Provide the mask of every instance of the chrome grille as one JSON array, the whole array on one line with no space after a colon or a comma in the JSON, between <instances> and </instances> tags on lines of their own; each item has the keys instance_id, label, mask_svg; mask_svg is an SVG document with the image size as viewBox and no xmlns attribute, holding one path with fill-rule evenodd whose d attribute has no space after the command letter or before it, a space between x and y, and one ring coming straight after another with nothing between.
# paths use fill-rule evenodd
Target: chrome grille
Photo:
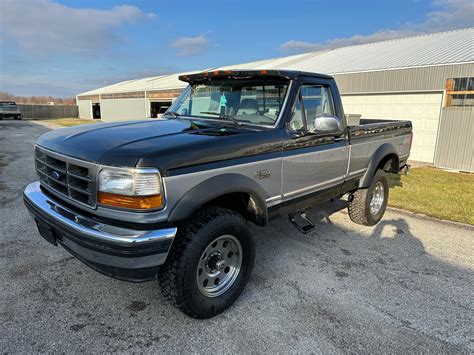
<instances>
[{"instance_id":1,"label":"chrome grille","mask_svg":"<svg viewBox=\"0 0 474 355\"><path fill-rule=\"evenodd\" d=\"M68 157L37 147L35 149L35 166L41 185L49 191L71 200L82 205L95 208L96 204L96 167L94 164Z\"/></svg>"}]
</instances>

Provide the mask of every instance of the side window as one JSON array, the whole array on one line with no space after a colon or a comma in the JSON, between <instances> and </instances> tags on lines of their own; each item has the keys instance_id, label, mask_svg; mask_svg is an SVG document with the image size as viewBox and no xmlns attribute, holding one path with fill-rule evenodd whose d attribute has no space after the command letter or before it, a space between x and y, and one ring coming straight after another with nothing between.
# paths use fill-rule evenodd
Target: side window
<instances>
[{"instance_id":1,"label":"side window","mask_svg":"<svg viewBox=\"0 0 474 355\"><path fill-rule=\"evenodd\" d=\"M305 129L303 114L302 115L301 99L299 93L298 96L293 108L291 115L290 124L290 129L295 132L301 131Z\"/></svg>"},{"instance_id":2,"label":"side window","mask_svg":"<svg viewBox=\"0 0 474 355\"><path fill-rule=\"evenodd\" d=\"M306 120L307 128L309 130L313 128L314 123L314 119L319 116L335 116L334 107L331 95L328 87L320 85L303 85L301 88L301 93Z\"/></svg>"}]
</instances>

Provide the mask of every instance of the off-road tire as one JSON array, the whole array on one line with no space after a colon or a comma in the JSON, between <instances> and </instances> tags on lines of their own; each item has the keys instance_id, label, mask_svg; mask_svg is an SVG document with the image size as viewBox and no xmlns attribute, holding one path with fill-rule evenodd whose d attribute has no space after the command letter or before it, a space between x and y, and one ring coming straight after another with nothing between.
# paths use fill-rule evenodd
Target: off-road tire
<instances>
[{"instance_id":1,"label":"off-road tire","mask_svg":"<svg viewBox=\"0 0 474 355\"><path fill-rule=\"evenodd\" d=\"M371 186L365 189L360 189L353 193L349 201L348 208L349 217L355 223L366 226L372 226L378 223L384 215L387 206L389 191L389 187L387 175L385 171L378 169L374 175ZM384 199L381 208L375 215L371 213L370 203L375 186L380 182L381 182L384 188Z\"/></svg>"},{"instance_id":2,"label":"off-road tire","mask_svg":"<svg viewBox=\"0 0 474 355\"><path fill-rule=\"evenodd\" d=\"M224 208L216 207L209 207L199 211L184 224L178 227L178 231L166 261L158 273L158 279L164 296L169 300L179 309L191 317L202 319L213 317L231 306L240 295L248 281L253 267L255 256L255 250L254 239L250 231L247 221L238 213ZM211 242L222 235L231 235L237 238L242 248L242 264L237 277L230 288L221 295L214 297L207 297L199 289L196 276L201 256Z\"/></svg>"}]
</instances>

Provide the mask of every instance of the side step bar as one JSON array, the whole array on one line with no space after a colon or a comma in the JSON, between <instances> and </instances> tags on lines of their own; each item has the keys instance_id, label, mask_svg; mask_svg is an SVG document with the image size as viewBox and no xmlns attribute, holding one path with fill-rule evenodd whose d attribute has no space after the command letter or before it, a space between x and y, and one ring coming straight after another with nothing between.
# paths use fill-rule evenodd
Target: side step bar
<instances>
[{"instance_id":1,"label":"side step bar","mask_svg":"<svg viewBox=\"0 0 474 355\"><path fill-rule=\"evenodd\" d=\"M301 232L305 234L309 233L315 229L315 225L314 224L307 216L307 210L303 210L298 212L290 214L289 215L289 219L292 224ZM301 225L300 222L304 222Z\"/></svg>"}]
</instances>

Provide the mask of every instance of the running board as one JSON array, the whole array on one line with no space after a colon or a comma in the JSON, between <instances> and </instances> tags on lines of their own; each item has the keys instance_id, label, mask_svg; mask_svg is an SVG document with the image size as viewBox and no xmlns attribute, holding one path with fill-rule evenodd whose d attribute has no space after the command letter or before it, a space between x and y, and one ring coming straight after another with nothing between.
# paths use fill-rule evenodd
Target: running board
<instances>
[{"instance_id":1,"label":"running board","mask_svg":"<svg viewBox=\"0 0 474 355\"><path fill-rule=\"evenodd\" d=\"M313 222L307 217L307 210L303 210L295 213L289 214L289 219L292 224L301 232L305 234L309 233L315 229L315 226ZM301 221L306 222L303 225L298 222Z\"/></svg>"}]
</instances>

